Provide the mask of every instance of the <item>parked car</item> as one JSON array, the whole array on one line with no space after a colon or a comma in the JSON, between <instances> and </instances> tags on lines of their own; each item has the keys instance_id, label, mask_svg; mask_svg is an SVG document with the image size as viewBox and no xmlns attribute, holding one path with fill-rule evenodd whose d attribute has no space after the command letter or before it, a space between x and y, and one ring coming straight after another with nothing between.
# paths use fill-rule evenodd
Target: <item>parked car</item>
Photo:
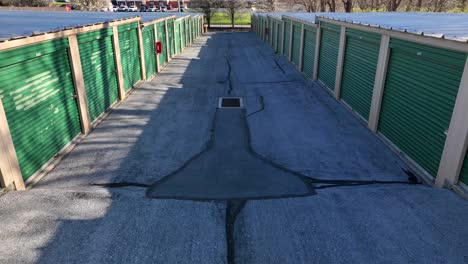
<instances>
[{"instance_id":1,"label":"parked car","mask_svg":"<svg viewBox=\"0 0 468 264\"><path fill-rule=\"evenodd\" d=\"M112 10L113 8L113 12L118 12L119 10L118 11L119 7L115 5L113 5Z\"/></svg>"},{"instance_id":2,"label":"parked car","mask_svg":"<svg viewBox=\"0 0 468 264\"><path fill-rule=\"evenodd\" d=\"M128 10L128 6L122 4L122 6L121 4L118 8L118 12L127 12Z\"/></svg>"},{"instance_id":3,"label":"parked car","mask_svg":"<svg viewBox=\"0 0 468 264\"><path fill-rule=\"evenodd\" d=\"M157 7L153 5L150 5L147 10L147 12L157 12Z\"/></svg>"},{"instance_id":4,"label":"parked car","mask_svg":"<svg viewBox=\"0 0 468 264\"><path fill-rule=\"evenodd\" d=\"M147 7L144 5L143 4L140 8L140 12L148 12Z\"/></svg>"},{"instance_id":5,"label":"parked car","mask_svg":"<svg viewBox=\"0 0 468 264\"><path fill-rule=\"evenodd\" d=\"M166 6L167 8L167 10L173 10L172 4L171 6L170 4Z\"/></svg>"},{"instance_id":6,"label":"parked car","mask_svg":"<svg viewBox=\"0 0 468 264\"><path fill-rule=\"evenodd\" d=\"M138 8L134 5L130 5L132 6L128 7L128 12L138 12Z\"/></svg>"},{"instance_id":7,"label":"parked car","mask_svg":"<svg viewBox=\"0 0 468 264\"><path fill-rule=\"evenodd\" d=\"M167 7L165 6L161 6L161 8L160 6L161 12L167 12Z\"/></svg>"}]
</instances>

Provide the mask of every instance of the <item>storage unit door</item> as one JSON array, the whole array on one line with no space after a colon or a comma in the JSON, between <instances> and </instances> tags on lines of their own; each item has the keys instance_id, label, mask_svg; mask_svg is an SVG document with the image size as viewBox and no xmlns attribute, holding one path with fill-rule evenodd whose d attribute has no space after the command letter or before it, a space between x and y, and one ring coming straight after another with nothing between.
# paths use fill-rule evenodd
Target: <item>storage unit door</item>
<instances>
[{"instance_id":1,"label":"storage unit door","mask_svg":"<svg viewBox=\"0 0 468 264\"><path fill-rule=\"evenodd\" d=\"M341 99L345 102L357 113L366 120L368 120L373 92L375 76L376 71L380 45L380 35L351 29L347 29L346 36L346 41L343 73L341 87Z\"/></svg>"},{"instance_id":2,"label":"storage unit door","mask_svg":"<svg viewBox=\"0 0 468 264\"><path fill-rule=\"evenodd\" d=\"M180 24L181 28L181 42L182 48L183 50L186 46L186 35L185 26L185 22L183 19Z\"/></svg>"},{"instance_id":3,"label":"storage unit door","mask_svg":"<svg viewBox=\"0 0 468 264\"><path fill-rule=\"evenodd\" d=\"M288 58L289 56L290 38L291 30L290 31L291 23L289 22L287 22L283 25L285 25L284 36L284 56L285 54Z\"/></svg>"},{"instance_id":4,"label":"storage unit door","mask_svg":"<svg viewBox=\"0 0 468 264\"><path fill-rule=\"evenodd\" d=\"M273 22L271 18L269 18L268 21L268 42L271 47L273 46L272 43L274 31L273 30Z\"/></svg>"},{"instance_id":5,"label":"storage unit door","mask_svg":"<svg viewBox=\"0 0 468 264\"><path fill-rule=\"evenodd\" d=\"M155 74L157 70L156 51L155 44L154 29L154 25L152 25L143 28L143 33L142 31L143 36L144 50L145 63L146 71L146 78L149 79Z\"/></svg>"},{"instance_id":6,"label":"storage unit door","mask_svg":"<svg viewBox=\"0 0 468 264\"><path fill-rule=\"evenodd\" d=\"M467 154L465 157L465 158L462 169L461 168L460 178L460 182L465 183L463 184L468 185L468 151Z\"/></svg>"},{"instance_id":7,"label":"storage unit door","mask_svg":"<svg viewBox=\"0 0 468 264\"><path fill-rule=\"evenodd\" d=\"M78 35L78 39L81 62L89 111L91 121L95 120L118 100L119 96L118 87L114 57L114 52L112 38L113 32L111 28Z\"/></svg>"},{"instance_id":8,"label":"storage unit door","mask_svg":"<svg viewBox=\"0 0 468 264\"><path fill-rule=\"evenodd\" d=\"M167 53L166 40L165 23L163 22L159 22L157 26L157 41L160 41L162 49L160 54L158 54L159 58L159 63L160 65L164 65L167 61Z\"/></svg>"},{"instance_id":9,"label":"storage unit door","mask_svg":"<svg viewBox=\"0 0 468 264\"><path fill-rule=\"evenodd\" d=\"M282 23L278 23L278 31L277 46L278 52L281 52L282 44L282 38L283 32L282 27Z\"/></svg>"},{"instance_id":10,"label":"storage unit door","mask_svg":"<svg viewBox=\"0 0 468 264\"><path fill-rule=\"evenodd\" d=\"M437 173L446 138L446 132L449 126L467 54L392 39L390 43L391 49L379 124L379 131L410 158L434 177Z\"/></svg>"},{"instance_id":11,"label":"storage unit door","mask_svg":"<svg viewBox=\"0 0 468 264\"><path fill-rule=\"evenodd\" d=\"M292 61L297 67L299 64L300 56L301 36L301 25L299 24L295 24L294 22L293 27L293 33L292 52Z\"/></svg>"},{"instance_id":12,"label":"storage unit door","mask_svg":"<svg viewBox=\"0 0 468 264\"><path fill-rule=\"evenodd\" d=\"M322 33L321 31L320 51L318 79L329 89L334 92L338 55L340 34L340 27L338 26L325 23L321 23L321 27Z\"/></svg>"},{"instance_id":13,"label":"storage unit door","mask_svg":"<svg viewBox=\"0 0 468 264\"><path fill-rule=\"evenodd\" d=\"M272 46L274 51L277 52L277 42L276 40L278 32L277 28L277 24L275 20L273 23L272 31L273 33Z\"/></svg>"},{"instance_id":14,"label":"storage unit door","mask_svg":"<svg viewBox=\"0 0 468 264\"><path fill-rule=\"evenodd\" d=\"M175 36L175 40L176 46L175 44L176 54L180 54L181 53L180 32L180 23L178 22L176 22L175 31L176 29L175 33L174 38Z\"/></svg>"},{"instance_id":15,"label":"storage unit door","mask_svg":"<svg viewBox=\"0 0 468 264\"><path fill-rule=\"evenodd\" d=\"M171 57L175 54L174 37L174 27L173 23L175 23L171 20L168 20L168 32L169 48L169 52Z\"/></svg>"},{"instance_id":16,"label":"storage unit door","mask_svg":"<svg viewBox=\"0 0 468 264\"><path fill-rule=\"evenodd\" d=\"M139 55L138 40L138 30L137 32L138 23L129 24L123 25L118 27L119 35L119 39L123 76L124 82L124 86L125 92L132 88L134 84L141 80L141 71Z\"/></svg>"},{"instance_id":17,"label":"storage unit door","mask_svg":"<svg viewBox=\"0 0 468 264\"><path fill-rule=\"evenodd\" d=\"M315 57L316 34L316 29L305 25L304 30L304 36L303 57L303 69L302 69L306 76L312 79L313 77L313 72Z\"/></svg>"},{"instance_id":18,"label":"storage unit door","mask_svg":"<svg viewBox=\"0 0 468 264\"><path fill-rule=\"evenodd\" d=\"M75 137L80 133L80 123L71 70L68 52L68 39L60 39L7 51L0 52L0 95L3 101L5 111L23 178L28 179Z\"/></svg>"}]
</instances>

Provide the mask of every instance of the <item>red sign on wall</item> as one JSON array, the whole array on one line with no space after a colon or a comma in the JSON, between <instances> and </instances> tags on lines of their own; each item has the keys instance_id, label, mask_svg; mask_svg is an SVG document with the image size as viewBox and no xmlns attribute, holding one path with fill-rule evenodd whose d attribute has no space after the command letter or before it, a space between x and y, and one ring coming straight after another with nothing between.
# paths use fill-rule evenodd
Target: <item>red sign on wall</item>
<instances>
[{"instance_id":1,"label":"red sign on wall","mask_svg":"<svg viewBox=\"0 0 468 264\"><path fill-rule=\"evenodd\" d=\"M156 43L156 53L158 54L162 53L162 45L160 41L159 41L157 42Z\"/></svg>"}]
</instances>

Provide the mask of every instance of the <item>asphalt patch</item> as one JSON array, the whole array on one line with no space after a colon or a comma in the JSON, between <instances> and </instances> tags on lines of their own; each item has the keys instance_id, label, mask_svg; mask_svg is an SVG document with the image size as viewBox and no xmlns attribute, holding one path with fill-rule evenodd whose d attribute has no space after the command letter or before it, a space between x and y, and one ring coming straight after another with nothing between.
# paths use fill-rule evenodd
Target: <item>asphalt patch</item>
<instances>
[{"instance_id":1,"label":"asphalt patch","mask_svg":"<svg viewBox=\"0 0 468 264\"><path fill-rule=\"evenodd\" d=\"M306 196L316 194L313 185L305 181L297 174L275 165L251 151L249 130L247 124L244 109L218 109L215 115L212 137L205 150L176 171L153 184L148 188L146 194L149 198L172 199L203 200L261 199L281 198Z\"/></svg>"}]
</instances>

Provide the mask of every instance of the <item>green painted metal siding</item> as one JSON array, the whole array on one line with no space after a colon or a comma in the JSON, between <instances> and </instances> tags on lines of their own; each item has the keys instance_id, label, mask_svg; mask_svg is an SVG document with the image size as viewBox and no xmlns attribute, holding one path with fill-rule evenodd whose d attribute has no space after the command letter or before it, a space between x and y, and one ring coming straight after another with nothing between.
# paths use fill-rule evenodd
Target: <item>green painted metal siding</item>
<instances>
[{"instance_id":1,"label":"green painted metal siding","mask_svg":"<svg viewBox=\"0 0 468 264\"><path fill-rule=\"evenodd\" d=\"M169 47L169 51L171 56L175 54L174 37L174 24L173 20L169 20L167 21L168 25L168 31Z\"/></svg>"},{"instance_id":2,"label":"green painted metal siding","mask_svg":"<svg viewBox=\"0 0 468 264\"><path fill-rule=\"evenodd\" d=\"M152 25L143 28L142 33L144 49L145 64L146 72L146 78L149 79L155 74L157 70L156 53L155 43L154 30L154 25Z\"/></svg>"},{"instance_id":3,"label":"green painted metal siding","mask_svg":"<svg viewBox=\"0 0 468 264\"><path fill-rule=\"evenodd\" d=\"M168 61L167 56L166 37L165 26L165 22L159 22L157 25L157 40L161 42L162 51L159 55L158 53L159 59L159 63L161 67L163 65Z\"/></svg>"},{"instance_id":4,"label":"green painted metal siding","mask_svg":"<svg viewBox=\"0 0 468 264\"><path fill-rule=\"evenodd\" d=\"M181 52L181 47L180 30L180 23L178 22L176 22L175 31L175 44L176 42L175 48L176 54L180 54Z\"/></svg>"},{"instance_id":5,"label":"green painted metal siding","mask_svg":"<svg viewBox=\"0 0 468 264\"><path fill-rule=\"evenodd\" d=\"M318 72L318 78L326 87L334 92L337 63L339 46L340 32L340 27L332 24L323 23L320 25L321 29L320 54Z\"/></svg>"},{"instance_id":6,"label":"green painted metal siding","mask_svg":"<svg viewBox=\"0 0 468 264\"><path fill-rule=\"evenodd\" d=\"M183 50L186 46L186 40L185 23L185 19L183 19L183 21L182 19L180 23L181 35L181 47Z\"/></svg>"},{"instance_id":7,"label":"green painted metal siding","mask_svg":"<svg viewBox=\"0 0 468 264\"><path fill-rule=\"evenodd\" d=\"M118 29L122 68L124 82L124 86L125 92L132 88L134 84L141 80L141 71L139 55L138 34L137 28L139 23L130 23L132 24L121 25Z\"/></svg>"},{"instance_id":8,"label":"green painted metal siding","mask_svg":"<svg viewBox=\"0 0 468 264\"><path fill-rule=\"evenodd\" d=\"M297 66L299 65L300 57L301 36L301 25L299 24L294 23L293 26L293 32L292 51L292 62Z\"/></svg>"},{"instance_id":9,"label":"green painted metal siding","mask_svg":"<svg viewBox=\"0 0 468 264\"><path fill-rule=\"evenodd\" d=\"M288 58L289 56L290 38L291 30L291 23L289 22L287 22L283 25L285 25L284 36L284 56L285 54Z\"/></svg>"},{"instance_id":10,"label":"green painted metal siding","mask_svg":"<svg viewBox=\"0 0 468 264\"><path fill-rule=\"evenodd\" d=\"M347 29L346 34L346 41L343 73L341 87L341 94L342 100L346 102L350 107L366 120L368 120L373 92L375 76L376 71L380 45L380 35L351 29Z\"/></svg>"},{"instance_id":11,"label":"green painted metal siding","mask_svg":"<svg viewBox=\"0 0 468 264\"><path fill-rule=\"evenodd\" d=\"M305 26L304 28L304 32L303 63L303 67L302 71L306 74L305 75L312 79L313 77L313 73L315 56L316 36L316 29L311 27Z\"/></svg>"},{"instance_id":12,"label":"green painted metal siding","mask_svg":"<svg viewBox=\"0 0 468 264\"><path fill-rule=\"evenodd\" d=\"M0 52L0 95L3 99L3 103L22 174L24 179L28 179L75 137L81 132L76 99L72 98L75 93L68 52L68 39L59 39L21 48Z\"/></svg>"},{"instance_id":13,"label":"green painted metal siding","mask_svg":"<svg viewBox=\"0 0 468 264\"><path fill-rule=\"evenodd\" d=\"M465 157L463 165L461 170L460 177L460 181L467 185L468 185L468 152L467 155Z\"/></svg>"},{"instance_id":14,"label":"green painted metal siding","mask_svg":"<svg viewBox=\"0 0 468 264\"><path fill-rule=\"evenodd\" d=\"M437 173L446 138L445 133L449 126L467 54L412 43L395 39L391 39L390 45L391 49L380 118L379 131L408 156L434 177Z\"/></svg>"},{"instance_id":15,"label":"green painted metal siding","mask_svg":"<svg viewBox=\"0 0 468 264\"><path fill-rule=\"evenodd\" d=\"M275 21L273 21L272 34L273 34L272 45L274 51L277 52L278 49L277 44L276 38L277 38L278 31L277 26L277 22Z\"/></svg>"},{"instance_id":16,"label":"green painted metal siding","mask_svg":"<svg viewBox=\"0 0 468 264\"><path fill-rule=\"evenodd\" d=\"M119 98L118 87L114 57L114 52L112 40L113 32L111 28L78 35L78 39L80 54L82 68L89 111L90 117L92 121L96 120L99 116L112 106Z\"/></svg>"}]
</instances>

